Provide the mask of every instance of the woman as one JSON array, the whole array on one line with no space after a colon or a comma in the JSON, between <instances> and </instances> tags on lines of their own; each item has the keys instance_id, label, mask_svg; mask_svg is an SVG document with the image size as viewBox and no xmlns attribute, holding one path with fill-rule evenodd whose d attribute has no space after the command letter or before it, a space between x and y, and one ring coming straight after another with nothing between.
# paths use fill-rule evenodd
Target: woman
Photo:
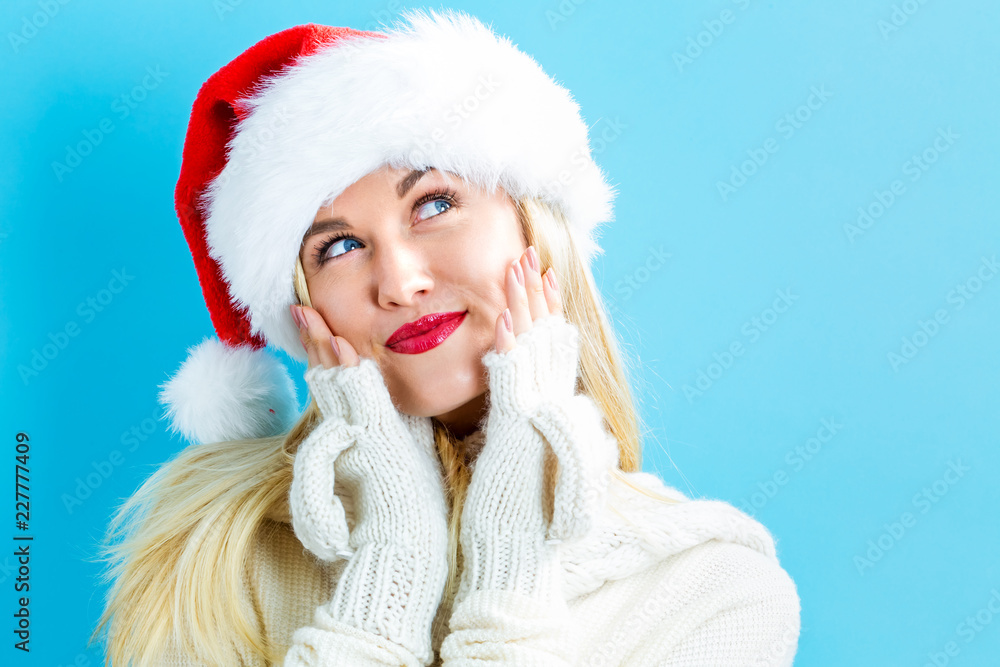
<instances>
[{"instance_id":1,"label":"woman","mask_svg":"<svg viewBox=\"0 0 1000 667\"><path fill-rule=\"evenodd\" d=\"M409 12L405 24L382 35L309 24L271 35L212 76L195 100L177 192L178 209L219 339L201 343L163 390L173 427L195 443L157 471L122 507L109 529L110 593L103 618L111 664L172 665L790 665L798 645L799 601L794 583L778 563L772 537L762 525L721 500L690 500L641 469L641 439L629 383L589 267L599 248L593 231L611 218L612 190L589 154L586 126L573 99L527 56L465 13ZM313 400L299 416L292 382L283 366L263 349L268 342L307 364L305 378Z\"/></svg>"}]
</instances>

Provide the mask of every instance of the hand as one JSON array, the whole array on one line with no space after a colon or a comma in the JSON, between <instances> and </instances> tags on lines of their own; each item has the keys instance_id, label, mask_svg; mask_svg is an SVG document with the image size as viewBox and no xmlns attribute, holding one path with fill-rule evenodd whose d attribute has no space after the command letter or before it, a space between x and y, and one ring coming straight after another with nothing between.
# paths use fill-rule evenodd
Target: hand
<instances>
[{"instance_id":1,"label":"hand","mask_svg":"<svg viewBox=\"0 0 1000 667\"><path fill-rule=\"evenodd\" d=\"M553 281L542 278L534 248L529 248L518 263L509 267L505 281L511 328L507 328L504 314L497 320L497 350L486 353L482 360L489 371L490 409L486 424L486 443L475 464L462 519L463 551L469 558L460 595L486 589L517 590L531 596L557 596L560 582L554 547L563 538L578 538L588 527L595 498L587 495L593 490L585 473L585 458L579 451L591 441L579 442L571 422L581 401L591 400L575 393L578 370L579 330L563 318L561 300ZM559 480L555 490L555 510L550 526L544 511L545 486L544 473L546 448L551 448L559 462Z\"/></svg>"},{"instance_id":2,"label":"hand","mask_svg":"<svg viewBox=\"0 0 1000 667\"><path fill-rule=\"evenodd\" d=\"M431 420L401 413L392 402L375 360L360 358L350 344L339 335L335 341L322 317L312 308L293 306L293 317L300 326L300 336L310 359L305 379L324 419L299 447L296 457L292 488L294 526L305 546L323 560L334 560L336 556L349 557L360 542L388 537L374 534L371 522L358 524L349 539L342 504L333 491L334 476L357 493L361 508L390 505L379 531L391 531L397 538L432 519L426 513L447 515ZM423 521L414 516L420 507L424 511ZM428 502L412 502L418 498Z\"/></svg>"},{"instance_id":3,"label":"hand","mask_svg":"<svg viewBox=\"0 0 1000 667\"><path fill-rule=\"evenodd\" d=\"M344 338L333 340L328 327L316 311L303 307L296 318L310 364L305 379L324 419L297 448L290 497L294 533L310 551L326 561L338 557L349 558L331 601L316 612L328 629L343 624L384 637L411 652L427 664L432 656L430 629L447 579L447 505L441 470L434 443L432 420L403 414L393 404L376 361L360 357ZM334 489L335 479L354 492L357 522L349 536L342 504ZM298 636L305 641L308 631Z\"/></svg>"},{"instance_id":4,"label":"hand","mask_svg":"<svg viewBox=\"0 0 1000 667\"><path fill-rule=\"evenodd\" d=\"M516 337L532 328L536 320L552 315L563 316L562 302L554 269L550 267L543 277L540 272L540 260L533 246L529 246L519 260L511 263L506 272L505 281L505 290L508 307L496 320L496 351L500 353L508 352L516 346Z\"/></svg>"},{"instance_id":5,"label":"hand","mask_svg":"<svg viewBox=\"0 0 1000 667\"><path fill-rule=\"evenodd\" d=\"M546 532L549 545L580 538L592 528L603 505L612 470L618 466L618 443L605 426L602 412L588 395L576 392L579 367L579 330L566 320L554 268L550 267L543 276L540 271L540 261L534 247L528 247L519 260L508 267L505 284L508 307L513 321L512 332L506 326L503 313L497 320L497 351L486 354L482 360L490 372L491 419L499 426L518 419L532 422L558 458L559 470L551 522ZM526 457L520 465L534 467ZM525 349L517 349L519 340Z\"/></svg>"},{"instance_id":6,"label":"hand","mask_svg":"<svg viewBox=\"0 0 1000 667\"><path fill-rule=\"evenodd\" d=\"M319 364L326 368L341 365L348 367L357 366L361 358L347 340L341 337L333 335L322 316L312 308L305 306L292 305L290 309L300 334L300 339L308 356L307 367L311 368Z\"/></svg>"}]
</instances>

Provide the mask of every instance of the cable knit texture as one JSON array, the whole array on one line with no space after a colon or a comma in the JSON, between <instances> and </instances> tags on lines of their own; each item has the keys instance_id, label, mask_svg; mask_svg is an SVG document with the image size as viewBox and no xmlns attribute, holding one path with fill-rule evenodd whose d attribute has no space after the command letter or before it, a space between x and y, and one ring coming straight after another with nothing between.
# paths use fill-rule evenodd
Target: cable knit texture
<instances>
[{"instance_id":1,"label":"cable knit texture","mask_svg":"<svg viewBox=\"0 0 1000 667\"><path fill-rule=\"evenodd\" d=\"M563 594L558 552L561 542L580 540L593 526L604 502L610 471L617 463L617 448L600 423L593 423L594 407L587 396L577 395L579 330L558 314L536 319L531 329L517 336L515 348L505 353L489 352L481 359L489 372L490 406L486 424L486 445L477 459L462 516L461 541L465 560L462 581L442 653L445 663L454 666L493 664L545 665L574 665L573 644L567 641L570 618ZM547 449L556 458L558 470L551 521L546 518L544 476Z\"/></svg>"},{"instance_id":2,"label":"cable knit texture","mask_svg":"<svg viewBox=\"0 0 1000 667\"><path fill-rule=\"evenodd\" d=\"M568 627L557 623L557 631L568 631L576 644L577 665L588 667L789 667L796 652L799 633L800 603L795 584L777 561L766 528L733 506L715 500L689 500L649 472L625 473L633 484L683 500L678 505L662 505L613 480L609 492L609 506L597 534L559 552L565 594L571 618ZM343 572L346 560L322 561L307 552L287 522L267 520L255 539L248 563L244 606L273 644L285 651L304 626L315 624L314 609L328 601ZM414 665L402 655L392 660L393 645L377 635L357 633L355 644L337 640L352 630L335 628L323 635L330 643L315 642L315 654L306 665ZM479 628L482 638L509 637L517 627L531 631L533 618L497 617ZM161 667L207 667L207 663L185 652L175 641L154 664ZM433 637L434 667L447 666L439 652L450 631L445 623ZM271 667L258 656L234 652L231 665ZM449 615L443 603L439 614ZM352 507L346 504L349 523ZM762 539L769 548L760 551Z\"/></svg>"},{"instance_id":3,"label":"cable knit texture","mask_svg":"<svg viewBox=\"0 0 1000 667\"><path fill-rule=\"evenodd\" d=\"M327 665L335 655L346 664L429 664L432 660L431 629L447 576L447 506L430 420L402 414L394 407L376 361L364 357L356 367L310 367L305 379L324 419L302 443L295 456L290 501L294 531L305 546L321 560L348 559L331 601L315 609L314 624L296 632L285 665ZM334 489L338 479L357 502L359 520L350 533L344 508Z\"/></svg>"},{"instance_id":4,"label":"cable knit texture","mask_svg":"<svg viewBox=\"0 0 1000 667\"><path fill-rule=\"evenodd\" d=\"M482 359L489 371L490 409L485 428L465 438L470 450L480 448L467 494L460 536L464 558L460 590L453 601L439 599L446 569L439 470L425 422L396 414L374 374L320 371L306 377L326 420L302 444L296 457L290 511L294 532L279 514L264 523L248 564L248 602L270 641L289 650L284 665L526 666L789 667L796 653L800 627L800 602L794 582L779 564L773 537L764 526L726 501L689 499L649 472L620 473L634 485L679 501L668 505L634 490L609 473L618 463L618 449L595 402L577 391L578 332L560 316L538 319L507 354L488 353ZM203 665L174 644L159 664L174 667ZM555 489L544 489L544 462L558 465ZM233 664L265 665L262 659L235 653ZM371 389L375 407L366 412L365 391Z\"/></svg>"}]
</instances>

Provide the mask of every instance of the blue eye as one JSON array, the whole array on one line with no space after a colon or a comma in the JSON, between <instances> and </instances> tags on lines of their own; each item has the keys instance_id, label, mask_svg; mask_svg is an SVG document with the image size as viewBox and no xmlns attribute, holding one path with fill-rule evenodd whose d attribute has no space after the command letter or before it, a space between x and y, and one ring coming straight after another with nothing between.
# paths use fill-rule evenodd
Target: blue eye
<instances>
[{"instance_id":1,"label":"blue eye","mask_svg":"<svg viewBox=\"0 0 1000 667\"><path fill-rule=\"evenodd\" d=\"M459 205L458 197L456 192L450 188L446 188L440 189L436 189L424 195L414 203L413 210L419 213L430 207L429 214L425 217L433 217L449 210ZM418 216L421 220L426 218Z\"/></svg>"},{"instance_id":2,"label":"blue eye","mask_svg":"<svg viewBox=\"0 0 1000 667\"><path fill-rule=\"evenodd\" d=\"M445 199L436 199L429 201L419 207L418 212L421 212L431 206L430 215L425 217L432 217L437 214L446 212L451 207L451 203Z\"/></svg>"},{"instance_id":3,"label":"blue eye","mask_svg":"<svg viewBox=\"0 0 1000 667\"><path fill-rule=\"evenodd\" d=\"M421 213L427 209L427 216L418 216L421 220L439 215L459 205L457 195L453 190L447 189L437 190L426 194L415 203L412 210ZM324 240L317 248L314 256L317 265L321 266L330 260L347 254L352 250L363 245L355 237L341 233ZM340 241L344 241L344 252L330 255L329 251Z\"/></svg>"},{"instance_id":4,"label":"blue eye","mask_svg":"<svg viewBox=\"0 0 1000 667\"><path fill-rule=\"evenodd\" d=\"M317 263L321 265L330 259L345 253L354 248L346 248L352 242L360 246L360 244L354 237L344 234L338 234L322 242L317 249L316 256ZM345 251L346 252L333 255L328 254L329 250L341 241L345 241Z\"/></svg>"}]
</instances>

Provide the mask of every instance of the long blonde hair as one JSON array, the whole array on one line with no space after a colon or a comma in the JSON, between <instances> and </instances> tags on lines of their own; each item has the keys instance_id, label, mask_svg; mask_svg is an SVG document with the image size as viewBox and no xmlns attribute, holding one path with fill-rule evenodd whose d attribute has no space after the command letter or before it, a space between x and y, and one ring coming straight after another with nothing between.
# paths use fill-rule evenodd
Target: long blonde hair
<instances>
[{"instance_id":1,"label":"long blonde hair","mask_svg":"<svg viewBox=\"0 0 1000 667\"><path fill-rule=\"evenodd\" d=\"M280 663L283 657L265 635L259 621L246 613L246 566L253 540L265 539L266 517L280 514L287 503L296 448L323 418L312 400L288 434L258 439L220 442L188 446L154 472L114 514L100 548L100 558L109 564L103 578L110 586L103 614L91 637L91 643L107 628L106 663L116 665L148 664L165 651L172 639L183 650L213 664L232 662L232 649L262 655L270 663ZM588 268L582 262L562 214L536 198L513 201L526 243L537 248L543 271L553 265L559 278L565 316L580 329L580 391L591 396L604 415L606 426L619 444L620 467L612 477L642 495L667 503L679 502L631 483L622 473L641 471L642 434L631 388L632 367L623 361L617 339ZM451 513L449 525L449 575L443 600L453 602L461 573L460 522L463 500L471 477L462 443L434 418L435 441L445 474ZM311 305L300 262L296 263L295 287L301 303ZM547 486L551 489L558 470L546 468Z\"/></svg>"}]
</instances>

